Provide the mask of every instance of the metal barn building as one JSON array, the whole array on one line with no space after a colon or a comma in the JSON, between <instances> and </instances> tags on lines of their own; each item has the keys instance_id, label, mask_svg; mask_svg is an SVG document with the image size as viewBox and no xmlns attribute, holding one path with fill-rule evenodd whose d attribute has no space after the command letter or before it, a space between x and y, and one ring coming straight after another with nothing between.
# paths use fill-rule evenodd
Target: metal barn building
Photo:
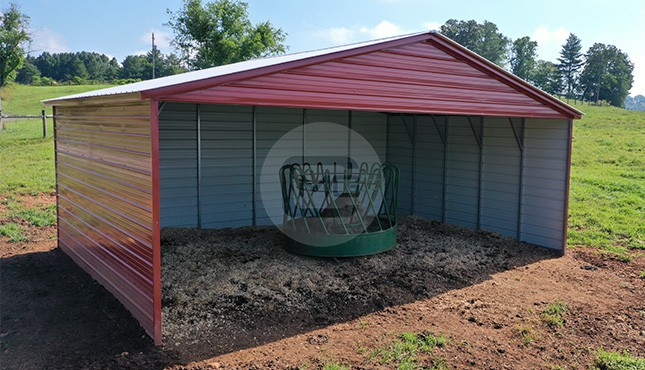
<instances>
[{"instance_id":1,"label":"metal barn building","mask_svg":"<svg viewBox=\"0 0 645 370\"><path fill-rule=\"evenodd\" d=\"M141 324L158 345L161 341L161 291L160 228L170 226L216 228L270 223L269 214L281 211L279 201L260 202L257 179L265 157L274 142L290 129L309 122L326 121L346 126L366 137L382 160L395 163L400 169L399 214L410 214L476 229L484 229L564 252L566 241L572 120L581 117L581 113L439 34L426 32L340 47L255 60L48 100L54 108L59 247L116 296Z\"/></svg>"}]
</instances>

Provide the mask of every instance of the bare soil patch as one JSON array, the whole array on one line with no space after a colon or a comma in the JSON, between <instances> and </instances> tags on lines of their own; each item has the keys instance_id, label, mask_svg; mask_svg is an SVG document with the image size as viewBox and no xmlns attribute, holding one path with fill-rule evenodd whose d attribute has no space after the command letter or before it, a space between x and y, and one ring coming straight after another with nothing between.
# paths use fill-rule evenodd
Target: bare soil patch
<instances>
[{"instance_id":1,"label":"bare soil patch","mask_svg":"<svg viewBox=\"0 0 645 370\"><path fill-rule=\"evenodd\" d=\"M608 259L591 249L575 248L560 258L544 250L486 233L479 233L413 218L402 221L398 246L390 252L376 256L336 260L295 256L281 251L281 235L271 228L198 231L167 230L163 234L165 348L158 349L119 302L54 246L53 230L28 230L39 237L18 246L0 239L0 369L46 368L128 368L157 369L166 367L200 369L205 368L248 369L320 368L325 364L336 363L367 369L397 367L392 363L381 363L373 355L375 350L389 346L403 332L446 334L450 342L428 354L418 354L417 365L428 366L441 357L451 368L510 368L589 367L598 348L615 351L629 350L635 356L645 357L645 280L639 276L645 269L645 257L637 253L630 264ZM542 310L558 300L567 304L563 327L550 327L541 317ZM53 202L53 196L21 200L33 205ZM536 339L525 345L522 331L530 328ZM169 271L169 261L178 266Z\"/></svg>"},{"instance_id":2,"label":"bare soil patch","mask_svg":"<svg viewBox=\"0 0 645 370\"><path fill-rule=\"evenodd\" d=\"M0 196L0 224L17 221L21 227L25 230L24 235L28 240L17 242L9 242L10 237L4 236L0 236L0 258L8 257L20 254L28 253L32 253L36 251L49 251L56 247L56 225L44 227L35 227L23 220L18 220L10 219L6 216L12 211L7 207L11 204L17 204L22 208L28 209L33 208L42 210L55 203L55 194L44 194L46 193L35 196L25 195L12 197Z\"/></svg>"},{"instance_id":3,"label":"bare soil patch","mask_svg":"<svg viewBox=\"0 0 645 370\"><path fill-rule=\"evenodd\" d=\"M488 279L491 274L557 256L551 252L493 234L427 221L417 217L406 217L399 223L397 247L385 253L358 258L331 259L298 256L283 251L284 236L274 227L209 230L168 229L162 232L162 293L164 340L166 347L182 354L182 359L193 360L216 353L225 353L240 348L250 347L347 320L390 307L425 299L453 289L457 289Z\"/></svg>"}]
</instances>

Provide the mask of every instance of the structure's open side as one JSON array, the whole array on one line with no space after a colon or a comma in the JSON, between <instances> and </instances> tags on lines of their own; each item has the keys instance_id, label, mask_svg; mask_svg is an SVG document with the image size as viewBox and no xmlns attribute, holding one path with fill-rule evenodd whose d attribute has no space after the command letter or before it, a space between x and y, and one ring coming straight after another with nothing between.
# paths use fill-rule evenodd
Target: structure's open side
<instances>
[{"instance_id":1,"label":"structure's open side","mask_svg":"<svg viewBox=\"0 0 645 370\"><path fill-rule=\"evenodd\" d=\"M217 228L270 223L272 215L282 211L277 171L283 163L266 160L270 148L289 130L316 122L332 122L362 134L383 162L393 162L401 171L397 208L400 215L410 214L472 228L489 230L552 249L565 251L572 123L581 113L440 35L428 32L317 51L255 60L45 101L55 109L59 246L124 304L159 345L161 341L161 290L159 229L166 226ZM275 171L275 193L260 194L259 179L264 166ZM330 145L312 135L302 135L303 159L312 147ZM362 149L349 136L330 139L344 143L349 151Z\"/></svg>"}]
</instances>

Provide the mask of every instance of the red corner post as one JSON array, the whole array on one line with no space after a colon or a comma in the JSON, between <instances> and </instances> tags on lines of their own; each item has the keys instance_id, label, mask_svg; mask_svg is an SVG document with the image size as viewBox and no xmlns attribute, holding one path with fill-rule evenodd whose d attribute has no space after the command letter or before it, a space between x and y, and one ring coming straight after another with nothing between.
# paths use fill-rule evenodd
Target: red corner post
<instances>
[{"instance_id":1,"label":"red corner post","mask_svg":"<svg viewBox=\"0 0 645 370\"><path fill-rule=\"evenodd\" d=\"M152 178L152 234L153 256L153 303L154 343L158 346L162 345L161 303L161 268L160 235L160 200L159 153L159 116L158 101L153 99L150 101L151 107L151 114L150 118L151 130L151 156Z\"/></svg>"}]
</instances>

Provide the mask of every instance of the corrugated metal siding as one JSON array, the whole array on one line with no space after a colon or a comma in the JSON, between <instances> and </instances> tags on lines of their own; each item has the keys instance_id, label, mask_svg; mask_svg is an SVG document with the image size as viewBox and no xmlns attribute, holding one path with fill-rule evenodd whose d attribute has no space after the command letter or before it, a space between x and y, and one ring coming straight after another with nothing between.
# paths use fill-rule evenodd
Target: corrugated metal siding
<instances>
[{"instance_id":1,"label":"corrugated metal siding","mask_svg":"<svg viewBox=\"0 0 645 370\"><path fill-rule=\"evenodd\" d=\"M159 120L160 176L160 200L161 212L160 219L161 227L198 227L198 221L197 214L198 210L197 147L197 106L193 104L165 103L161 112Z\"/></svg>"},{"instance_id":2,"label":"corrugated metal siding","mask_svg":"<svg viewBox=\"0 0 645 370\"><path fill-rule=\"evenodd\" d=\"M412 138L410 135L413 131L413 122L411 116L404 117L397 115L391 115L389 118L387 137L387 161L396 164L400 171L400 177L398 193L398 212L399 216L411 215L412 211L412 195L413 149Z\"/></svg>"},{"instance_id":3,"label":"corrugated metal siding","mask_svg":"<svg viewBox=\"0 0 645 370\"><path fill-rule=\"evenodd\" d=\"M299 109L264 107L256 107L256 165L256 178L258 182L256 190L256 205L257 225L268 225L273 224L272 219L281 221L283 216L282 197L278 173L280 168L283 164L282 157L297 156L299 162L302 157L302 141L293 144L298 149L279 152L274 152L278 157L267 159L268 153L279 139L290 131L303 126L303 110ZM261 176L263 172L267 174L265 179Z\"/></svg>"},{"instance_id":4,"label":"corrugated metal siding","mask_svg":"<svg viewBox=\"0 0 645 370\"><path fill-rule=\"evenodd\" d=\"M415 196L417 204L415 208L415 213L424 218L441 221L443 218L443 192L444 170L444 145L441 138L444 137L446 117L419 116L417 119L417 141L416 160L417 174L415 177L416 183Z\"/></svg>"},{"instance_id":5,"label":"corrugated metal siding","mask_svg":"<svg viewBox=\"0 0 645 370\"><path fill-rule=\"evenodd\" d=\"M361 135L378 155L379 159L382 163L386 161L386 156L387 136L386 132L387 120L387 115L382 113L356 111L352 112L351 123L352 130ZM361 148L360 141L354 136L350 138L351 142L350 147L352 153L357 153L361 151L366 152L365 148Z\"/></svg>"},{"instance_id":6,"label":"corrugated metal siding","mask_svg":"<svg viewBox=\"0 0 645 370\"><path fill-rule=\"evenodd\" d=\"M252 108L242 106L200 105L201 119L201 175L202 189L200 201L200 207L201 227L206 228L237 227L252 224L253 196L252 178L253 178Z\"/></svg>"},{"instance_id":7,"label":"corrugated metal siding","mask_svg":"<svg viewBox=\"0 0 645 370\"><path fill-rule=\"evenodd\" d=\"M522 240L558 250L563 248L566 199L568 134L568 122L564 120L554 120L526 119L524 183L522 202Z\"/></svg>"},{"instance_id":8,"label":"corrugated metal siding","mask_svg":"<svg viewBox=\"0 0 645 370\"><path fill-rule=\"evenodd\" d=\"M349 115L348 111L308 109L306 110L305 143L305 161L311 164L316 164L320 161L324 165L332 165L335 161L338 165L343 166L347 159L348 152L348 142L349 134L347 129L348 125ZM330 131L326 126L311 125L316 123L333 123L343 128L338 127L339 132L336 132L336 128Z\"/></svg>"},{"instance_id":9,"label":"corrugated metal siding","mask_svg":"<svg viewBox=\"0 0 645 370\"><path fill-rule=\"evenodd\" d=\"M446 170L447 174L446 179L445 222L476 229L478 222L479 160L480 162L479 146L467 118L462 116L450 116L448 124ZM473 124L479 123L479 119L474 119Z\"/></svg>"},{"instance_id":10,"label":"corrugated metal siding","mask_svg":"<svg viewBox=\"0 0 645 370\"><path fill-rule=\"evenodd\" d=\"M486 118L484 128L485 145L483 149L482 186L481 221L481 228L499 233L506 236L517 237L520 185L520 165L521 153L517 140L508 118ZM521 120L517 119L514 122L518 139L521 134Z\"/></svg>"},{"instance_id":11,"label":"corrugated metal siding","mask_svg":"<svg viewBox=\"0 0 645 370\"><path fill-rule=\"evenodd\" d=\"M56 142L57 182L59 206L59 246L91 275L115 295L142 325L149 334L155 338L153 268L153 233L150 101L142 101L134 103L108 106L56 106Z\"/></svg>"},{"instance_id":12,"label":"corrugated metal siding","mask_svg":"<svg viewBox=\"0 0 645 370\"><path fill-rule=\"evenodd\" d=\"M454 58L436 46L436 42L431 40L410 44L293 69L228 83L205 89L173 95L163 96L164 100L221 103L225 104L262 105L313 108L421 113L487 115L526 117L563 117L561 113L513 88L498 79L471 66L463 60Z\"/></svg>"}]
</instances>

